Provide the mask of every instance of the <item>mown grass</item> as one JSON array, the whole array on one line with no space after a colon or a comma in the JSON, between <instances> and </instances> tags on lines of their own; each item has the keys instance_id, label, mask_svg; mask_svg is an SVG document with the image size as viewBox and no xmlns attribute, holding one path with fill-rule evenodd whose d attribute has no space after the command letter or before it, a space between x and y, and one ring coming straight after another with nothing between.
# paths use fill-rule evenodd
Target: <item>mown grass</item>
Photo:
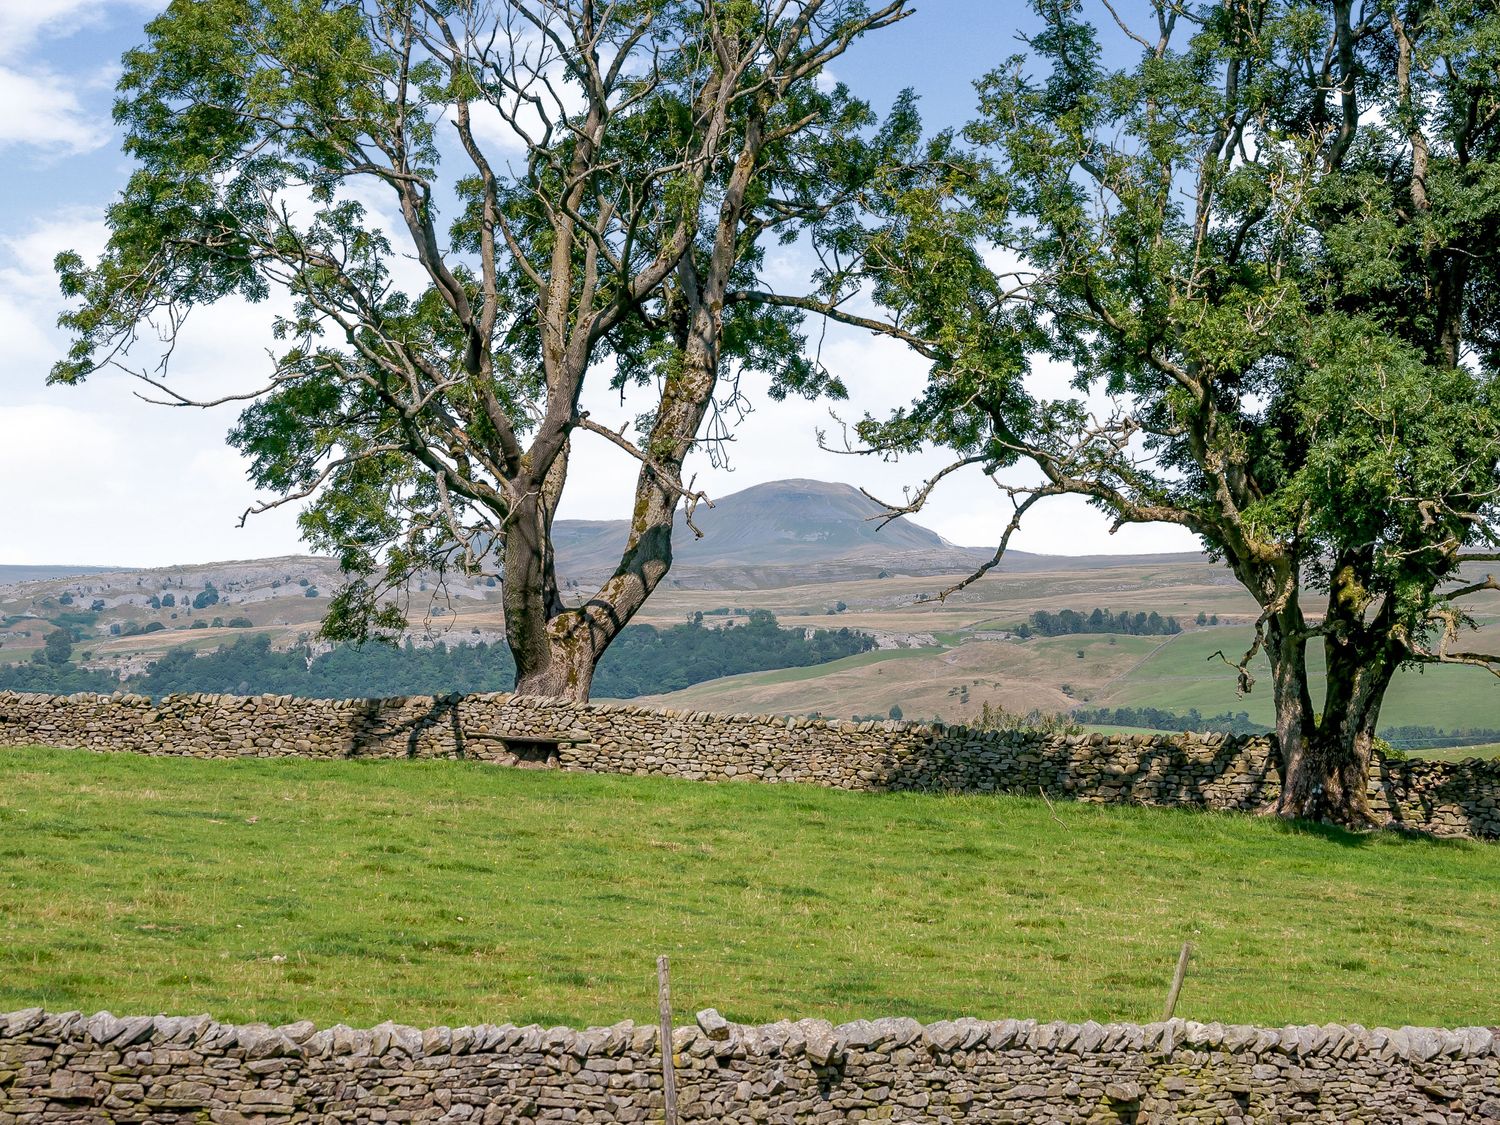
<instances>
[{"instance_id":1,"label":"mown grass","mask_svg":"<svg viewBox=\"0 0 1500 1125\"><path fill-rule=\"evenodd\" d=\"M452 762L207 762L23 748L0 752L0 1011L30 1005L128 1013L205 1011L230 1020L603 1023L653 1018L655 955L670 954L679 1012L714 1005L734 1020L885 1015L1156 1019L1180 941L1197 949L1178 1014L1207 1021L1494 1024L1500 1016L1500 846L1292 828L1252 817L1094 806L1007 797L855 794L798 786L727 785L523 771Z\"/></svg>"}]
</instances>

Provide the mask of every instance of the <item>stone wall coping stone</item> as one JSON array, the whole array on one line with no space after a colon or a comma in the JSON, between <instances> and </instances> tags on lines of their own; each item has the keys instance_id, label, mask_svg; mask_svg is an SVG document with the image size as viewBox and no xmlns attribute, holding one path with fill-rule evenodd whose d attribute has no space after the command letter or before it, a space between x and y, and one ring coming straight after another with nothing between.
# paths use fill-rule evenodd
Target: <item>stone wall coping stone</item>
<instances>
[{"instance_id":1,"label":"stone wall coping stone","mask_svg":"<svg viewBox=\"0 0 1500 1125\"><path fill-rule=\"evenodd\" d=\"M1177 1019L1144 1024L961 1018L923 1024L904 1016L835 1024L818 1017L759 1025L735 1024L708 1008L691 1024L673 1027L675 1050L718 1049L727 1042L753 1056L788 1057L804 1054L824 1066L850 1052L922 1046L936 1054L1023 1047L1039 1052L1093 1056L1146 1051L1167 1055L1183 1050L1307 1059L1367 1056L1424 1063L1436 1058L1473 1059L1500 1055L1500 1026L1367 1028L1357 1024L1292 1025L1276 1028ZM412 1060L507 1049L542 1050L585 1057L618 1055L629 1049L656 1048L658 1029L625 1020L609 1026L584 1028L499 1025L417 1028L388 1020L365 1030L336 1024L319 1029L309 1020L278 1026L255 1022L232 1025L208 1016L117 1016L105 1010L87 1017L76 1011L54 1012L34 1007L0 1014L0 1039L53 1041L86 1036L93 1045L115 1049L177 1046L239 1050L246 1058L376 1056L397 1052Z\"/></svg>"}]
</instances>

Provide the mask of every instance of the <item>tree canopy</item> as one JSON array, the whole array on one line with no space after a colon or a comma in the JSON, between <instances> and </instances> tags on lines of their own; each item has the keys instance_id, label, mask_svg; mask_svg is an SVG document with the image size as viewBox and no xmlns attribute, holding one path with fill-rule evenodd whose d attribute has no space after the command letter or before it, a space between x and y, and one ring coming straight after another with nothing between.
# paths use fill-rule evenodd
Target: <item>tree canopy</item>
<instances>
[{"instance_id":1,"label":"tree canopy","mask_svg":"<svg viewBox=\"0 0 1500 1125\"><path fill-rule=\"evenodd\" d=\"M586 697L596 661L670 567L673 512L706 498L681 476L689 452L726 436L720 409L737 398L736 374L754 368L773 374L775 394L841 392L805 354L796 311L753 301L764 244L842 206L879 160L870 110L821 74L859 35L903 18L907 0L637 0L601 5L588 0L362 0L176 0L147 27L147 43L126 55L116 112L135 171L108 215L110 242L98 263L64 253L56 265L75 307L63 318L74 342L52 379L75 384L106 363L123 363L147 325L174 341L191 310L230 298L276 303L267 318L279 343L266 384L215 401L247 402L231 436L276 504L307 500L300 526L311 545L334 552L353 579L331 599L326 634L355 641L404 626L407 579L422 569L494 569L503 579L507 634L522 690ZM563 604L549 534L578 431L615 443L639 462L629 540L615 573L578 606ZM611 372L615 385L644 384L654 400L632 434L589 417L582 391ZM205 406L148 363L133 369L164 403ZM880 136L900 133L899 114Z\"/></svg>"},{"instance_id":2,"label":"tree canopy","mask_svg":"<svg viewBox=\"0 0 1500 1125\"><path fill-rule=\"evenodd\" d=\"M1500 559L1500 335L1500 14L1491 7L1412 0L1258 0L1185 5L1151 0L1138 27L1109 5L1037 0L1043 30L978 83L979 115L960 136L940 136L893 175L862 221L835 232L862 255L821 294L836 317L854 292L870 293L884 310L866 325L909 341L934 362L926 392L909 408L858 427L868 449L905 452L936 438L992 475L1014 504L996 561L1025 513L1050 495L1085 495L1119 524L1162 521L1188 528L1227 563L1261 607L1252 651L1226 658L1250 691L1249 663L1263 647L1270 658L1283 766L1282 813L1361 821L1370 747L1389 677L1403 663L1468 663L1500 671L1500 660L1465 646L1463 597L1500 585L1464 565ZM1036 356L1063 362L1076 373L1073 398L1039 394L1031 371ZM1310 641L1322 642L1328 662L1327 693L1313 705L1304 654ZM892 510L917 510L946 471ZM1003 469L1019 464L1040 475L1028 486Z\"/></svg>"}]
</instances>

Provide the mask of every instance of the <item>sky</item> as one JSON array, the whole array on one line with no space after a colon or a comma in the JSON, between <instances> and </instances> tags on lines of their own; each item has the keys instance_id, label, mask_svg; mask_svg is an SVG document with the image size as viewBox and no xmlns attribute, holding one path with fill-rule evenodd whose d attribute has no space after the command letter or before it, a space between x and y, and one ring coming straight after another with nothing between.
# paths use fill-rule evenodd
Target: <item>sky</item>
<instances>
[{"instance_id":1,"label":"sky","mask_svg":"<svg viewBox=\"0 0 1500 1125\"><path fill-rule=\"evenodd\" d=\"M0 564L155 566L304 553L291 506L240 521L257 496L241 456L224 442L238 410L233 404L208 411L150 405L136 394L148 388L121 372L100 372L79 387L46 386L46 374L67 345L55 322L64 307L51 262L65 248L92 258L105 243L104 214L131 170L109 113L121 54L144 39L143 25L165 5L157 0L0 0L0 156L10 173L0 180L0 527ZM1006 0L918 0L916 15L859 43L834 66L834 75L883 111L904 86L917 89L924 118L933 127L962 124L973 107L972 81L1014 51L1022 6ZM891 463L823 451L816 432L836 428L827 402L771 402L750 379L745 390L756 409L738 426L727 472L700 460L686 469L713 498L767 481L795 477L848 482L896 500L950 460L941 449ZM262 384L269 371L270 307L228 302L196 312L173 357L172 382L182 393L204 399ZM822 343L822 359L850 388L850 399L833 407L845 419L882 413L919 393L925 373L920 361L899 344L833 326ZM1179 528L1130 526L1111 536L1107 518L1076 498L1057 498L1034 509L1012 543L1014 549L1057 554L1129 553L1196 549L1197 541ZM577 438L561 518L612 519L628 516L636 465L625 454L593 434ZM978 470L948 478L917 520L962 546L991 546L1009 518L1009 503ZM593 418L616 427L645 408L638 402L621 402L604 388L584 400ZM793 247L772 265L794 276L807 267ZM1069 372L1043 368L1038 383L1062 391Z\"/></svg>"}]
</instances>

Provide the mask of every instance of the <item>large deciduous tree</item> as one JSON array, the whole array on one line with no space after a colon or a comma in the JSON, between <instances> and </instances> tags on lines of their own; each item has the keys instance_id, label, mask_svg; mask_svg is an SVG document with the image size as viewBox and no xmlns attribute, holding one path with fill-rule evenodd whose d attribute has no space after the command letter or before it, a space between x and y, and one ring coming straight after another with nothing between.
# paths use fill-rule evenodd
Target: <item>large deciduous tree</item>
<instances>
[{"instance_id":1,"label":"large deciduous tree","mask_svg":"<svg viewBox=\"0 0 1500 1125\"><path fill-rule=\"evenodd\" d=\"M311 544L334 552L353 579L333 600L325 633L350 640L406 624L397 593L423 568L497 564L519 691L586 699L596 661L669 569L674 511L703 497L681 478L685 457L704 440L728 377L753 367L774 375L773 393L841 391L803 352L796 312L728 298L731 289L753 292L764 241L843 206L880 148L855 140L872 126L868 108L823 80L823 69L859 35L903 18L908 0L419 0L175 0L126 59L116 108L136 170L109 214L110 243L96 264L67 253L58 259L75 344L52 378L70 384L124 357L146 324L174 340L190 311L231 297L284 299L269 384L226 398L248 402L230 439L252 458L254 479L282 502L308 500L300 525ZM575 432L592 431L639 461L628 543L613 575L577 606L560 597L550 534ZM588 417L582 390L612 364L617 387L636 381L655 389L636 438ZM133 370L167 403L204 406L150 365ZM397 217L383 228L381 204Z\"/></svg>"},{"instance_id":2,"label":"large deciduous tree","mask_svg":"<svg viewBox=\"0 0 1500 1125\"><path fill-rule=\"evenodd\" d=\"M1005 486L1015 508L1001 551L1025 511L1048 495L1084 495L1119 523L1164 522L1189 528L1224 562L1260 605L1252 649L1231 662L1248 691L1252 659L1268 656L1282 762L1281 815L1367 822L1366 785L1381 703L1394 672L1404 665L1460 662L1500 672L1500 659L1464 646L1464 598L1500 584L1463 564L1500 559L1500 9L1423 0L1229 0L1193 6L1150 0L1146 27L1127 24L1124 9L1101 4L1092 23L1077 0L1037 0L1041 29L1020 54L979 82L980 114L959 143L945 137L891 178L872 218L823 233L859 251L858 265L830 278L821 299L831 314L910 340L934 361L927 391L910 409L860 427L872 448L902 451L937 437L989 472L1021 462L1041 470L1034 487ZM1036 355L1068 363L1093 401L1033 398L1026 377ZM847 298L862 287L886 307L884 317L849 316ZM1328 676L1315 704L1307 661L1309 644L1321 643ZM900 510L919 508L937 478Z\"/></svg>"}]
</instances>

